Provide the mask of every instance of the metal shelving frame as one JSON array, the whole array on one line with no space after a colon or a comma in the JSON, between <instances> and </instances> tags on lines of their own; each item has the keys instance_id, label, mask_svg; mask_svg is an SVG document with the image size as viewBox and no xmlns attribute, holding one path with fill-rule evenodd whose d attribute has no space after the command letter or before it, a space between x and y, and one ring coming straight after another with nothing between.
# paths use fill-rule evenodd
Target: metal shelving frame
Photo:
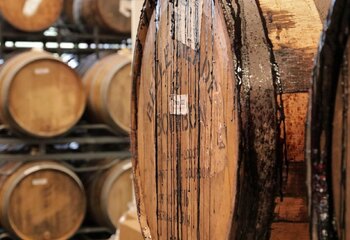
<instances>
[{"instance_id":1,"label":"metal shelving frame","mask_svg":"<svg viewBox=\"0 0 350 240\"><path fill-rule=\"evenodd\" d=\"M79 160L88 160L114 158L122 159L130 157L130 154L128 150L129 142L129 137L125 136L119 136L110 128L106 125L102 124L86 124L73 127L67 135L59 137L47 139L43 139L26 137L21 137L6 126L0 124L0 147L6 150L0 151L0 161L15 161L52 160L62 161ZM73 148L64 145L73 144L78 146Z\"/></svg>"},{"instance_id":2,"label":"metal shelving frame","mask_svg":"<svg viewBox=\"0 0 350 240\"><path fill-rule=\"evenodd\" d=\"M94 53L98 55L100 51L106 50L110 50L112 49L101 46L106 44L113 45L117 44L121 46L131 47L131 38L130 34L102 33L97 26L90 32L83 33L75 32L72 26L59 22L52 26L53 30L56 34L53 36L45 35L45 31L33 33L22 32L13 28L6 23L0 16L0 58L3 58L6 54L11 53L17 50L24 50L31 49L26 47L20 48L13 46L7 46L4 44L8 41L14 42L18 41L25 42L39 42L43 43L43 49L50 52L59 54L68 53L79 55L85 55ZM68 48L61 48L61 43L74 43L74 48L66 49ZM54 42L58 44L57 48L48 48L46 44L50 42ZM81 43L85 43L89 46L83 49L77 46ZM116 50L121 48L111 48Z\"/></svg>"}]
</instances>

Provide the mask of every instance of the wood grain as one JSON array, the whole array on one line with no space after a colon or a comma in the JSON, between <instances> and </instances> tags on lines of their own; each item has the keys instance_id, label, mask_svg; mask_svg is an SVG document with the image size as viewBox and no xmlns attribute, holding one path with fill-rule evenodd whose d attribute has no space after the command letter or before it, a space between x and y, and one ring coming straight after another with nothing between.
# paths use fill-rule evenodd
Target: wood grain
<instances>
[{"instance_id":1,"label":"wood grain","mask_svg":"<svg viewBox=\"0 0 350 240\"><path fill-rule=\"evenodd\" d=\"M287 155L289 161L304 161L305 157L304 146L305 148L305 130L306 116L308 100L308 93L304 92L298 93L286 93L281 96L283 100L285 117L286 131Z\"/></svg>"},{"instance_id":2,"label":"wood grain","mask_svg":"<svg viewBox=\"0 0 350 240\"><path fill-rule=\"evenodd\" d=\"M281 221L296 222L308 222L307 209L307 204L305 199L301 198L284 198L282 202L279 197L278 199L277 197L275 212L275 221L277 222Z\"/></svg>"},{"instance_id":3,"label":"wood grain","mask_svg":"<svg viewBox=\"0 0 350 240\"><path fill-rule=\"evenodd\" d=\"M273 240L296 240L294 239L303 240L308 240L310 239L309 234L309 227L308 223L275 223L273 224L272 225L272 234L270 239Z\"/></svg>"}]
</instances>

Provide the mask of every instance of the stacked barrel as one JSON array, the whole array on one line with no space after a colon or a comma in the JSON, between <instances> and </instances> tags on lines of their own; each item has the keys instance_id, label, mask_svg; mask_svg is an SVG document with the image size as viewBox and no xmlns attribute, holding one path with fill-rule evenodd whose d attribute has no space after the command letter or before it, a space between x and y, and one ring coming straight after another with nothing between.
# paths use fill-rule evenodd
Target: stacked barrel
<instances>
[{"instance_id":1,"label":"stacked barrel","mask_svg":"<svg viewBox=\"0 0 350 240\"><path fill-rule=\"evenodd\" d=\"M83 126L103 126L114 136L127 139L130 131L131 73L131 54L129 50L117 50L111 46L113 42L104 43L100 35L109 40L116 36L128 38L131 30L130 14L130 1L120 0L5 0L0 2L1 18L0 35L5 36L6 40L0 39L0 58L4 60L0 68L0 118L1 130L6 129L5 136L25 144L29 142L62 142L73 137L86 136L75 130ZM133 200L131 162L129 157L119 158L111 156L107 159L79 159L75 161L69 158L65 159L35 158L37 149L31 149L28 160L16 160L0 159L0 227L16 239L68 239L78 232L81 227L98 227L104 229L109 233L115 232L119 219L128 209ZM74 52L70 57L76 59L79 67L73 68L62 56L64 50L57 52L44 46L48 41L44 31L52 27L57 30L57 42L60 49L61 40L78 45L79 34L84 35L84 44L95 44L93 52ZM17 41L17 35L21 41L43 41L44 49L15 50L4 56L6 47L5 41ZM82 147L77 151L85 151ZM5 137L2 132L0 138Z\"/></svg>"},{"instance_id":2,"label":"stacked barrel","mask_svg":"<svg viewBox=\"0 0 350 240\"><path fill-rule=\"evenodd\" d=\"M19 162L7 162L0 167L0 182L1 186L0 197L0 218L1 226L14 235L22 239L68 239L78 230L87 214L87 220L99 226L108 228L112 230L116 228L120 218L132 202L131 162L114 160L110 168L98 170L93 175L81 175L82 179L65 164L49 161L39 161L27 163Z\"/></svg>"},{"instance_id":3,"label":"stacked barrel","mask_svg":"<svg viewBox=\"0 0 350 240\"><path fill-rule=\"evenodd\" d=\"M103 123L110 126L116 133L127 135L130 129L131 64L130 53L114 53L95 61L90 61L90 68L81 76L58 58L48 52L33 50L15 55L5 62L0 70L0 115L1 123L9 126L15 134L23 137L46 138L52 138L67 134L73 126L79 122L87 105L87 121L94 123ZM77 231L85 216L86 204L89 213L88 215L96 224L113 229L121 216L126 210L132 199L131 174L131 161L113 161L110 168L98 171L90 176L82 175L83 181L68 167L60 163L45 161L30 163L8 162L0 167L0 171L4 174L1 183L2 188L0 204L2 204L1 226L23 239L66 239ZM33 220L29 223L23 224L29 216ZM86 195L82 182L86 183L87 190ZM28 194L26 201L22 199Z\"/></svg>"}]
</instances>

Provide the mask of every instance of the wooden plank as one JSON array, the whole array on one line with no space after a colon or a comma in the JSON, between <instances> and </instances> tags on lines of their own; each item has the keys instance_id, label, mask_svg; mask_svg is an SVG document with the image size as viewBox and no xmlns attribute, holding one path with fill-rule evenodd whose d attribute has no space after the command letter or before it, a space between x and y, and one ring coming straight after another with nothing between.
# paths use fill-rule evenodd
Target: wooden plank
<instances>
[{"instance_id":1,"label":"wooden plank","mask_svg":"<svg viewBox=\"0 0 350 240\"><path fill-rule=\"evenodd\" d=\"M272 234L270 240L297 240L295 239L302 240L308 240L310 239L309 235L309 231L308 224L306 223L273 223L272 226Z\"/></svg>"},{"instance_id":2,"label":"wooden plank","mask_svg":"<svg viewBox=\"0 0 350 240\"><path fill-rule=\"evenodd\" d=\"M287 156L289 161L303 161L305 157L304 149L305 143L305 128L306 116L308 100L308 93L304 92L305 93L286 93L282 95L283 102L284 106L285 122L286 128Z\"/></svg>"},{"instance_id":3,"label":"wooden plank","mask_svg":"<svg viewBox=\"0 0 350 240\"><path fill-rule=\"evenodd\" d=\"M308 90L310 85L310 81L313 64L313 59L316 53L322 29L322 25L315 4L312 0L259 0L266 20L270 40L272 41L274 53L279 69L284 92L298 92Z\"/></svg>"},{"instance_id":4,"label":"wooden plank","mask_svg":"<svg viewBox=\"0 0 350 240\"><path fill-rule=\"evenodd\" d=\"M300 222L307 222L308 220L307 204L306 199L302 198L291 198L285 197L282 202L280 198L276 198L275 215L274 221L277 222L281 221Z\"/></svg>"},{"instance_id":5,"label":"wooden plank","mask_svg":"<svg viewBox=\"0 0 350 240\"><path fill-rule=\"evenodd\" d=\"M307 191L306 186L306 166L305 162L291 162L289 165L289 169L287 182L285 186L284 185L283 193L285 197L290 197L305 198L306 196Z\"/></svg>"}]
</instances>

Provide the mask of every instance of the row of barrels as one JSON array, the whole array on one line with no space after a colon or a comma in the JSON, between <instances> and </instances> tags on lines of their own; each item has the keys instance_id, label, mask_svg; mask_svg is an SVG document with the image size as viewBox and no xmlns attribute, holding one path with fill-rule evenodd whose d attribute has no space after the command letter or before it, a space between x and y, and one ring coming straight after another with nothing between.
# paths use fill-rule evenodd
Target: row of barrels
<instances>
[{"instance_id":1,"label":"row of barrels","mask_svg":"<svg viewBox=\"0 0 350 240\"><path fill-rule=\"evenodd\" d=\"M133 200L131 164L130 160L102 161L105 165L100 170L79 175L72 171L68 165L52 161L45 161L21 163L17 162L8 162L0 166L0 226L16 237L23 239L63 239L69 239L80 227L86 215L86 222L92 222L100 226L115 230L120 217L127 211L130 204Z\"/></svg>"},{"instance_id":2,"label":"row of barrels","mask_svg":"<svg viewBox=\"0 0 350 240\"><path fill-rule=\"evenodd\" d=\"M288 161L307 161L309 189L310 229L303 234L297 233L288 238L285 231L274 239L350 239L349 173L347 166L349 162L349 91L348 87L349 71L349 46L350 0L323 1L311 0L258 0L214 1L208 0L188 1L146 0L141 15L135 50L133 70L132 119L131 136L136 197L142 233L145 239L243 239L250 240L270 238L277 196L284 192L284 179L288 173ZM312 93L309 107L308 102L310 88ZM296 204L283 204L288 209ZM313 72L314 78L312 89L310 83ZM287 230L294 230L293 225L289 225ZM309 124L305 135L305 122ZM306 122L308 108L310 113Z\"/></svg>"},{"instance_id":3,"label":"row of barrels","mask_svg":"<svg viewBox=\"0 0 350 240\"><path fill-rule=\"evenodd\" d=\"M52 137L67 133L80 119L87 105L88 118L93 122L98 122L107 124L120 133L128 134L130 127L131 63L130 53L121 52L108 55L99 60L87 61L78 69L79 73L72 69L58 58L51 54L43 51L32 50L13 56L2 65L0 71L0 122L10 126L16 132L35 137Z\"/></svg>"},{"instance_id":4,"label":"row of barrels","mask_svg":"<svg viewBox=\"0 0 350 240\"><path fill-rule=\"evenodd\" d=\"M0 3L1 14L5 20L17 29L28 32L35 32L47 29L60 19L64 21L68 24L75 25L77 30L86 31L91 31L96 25L103 31L129 34L131 31L131 8L130 0L15 0L2 0Z\"/></svg>"}]
</instances>

